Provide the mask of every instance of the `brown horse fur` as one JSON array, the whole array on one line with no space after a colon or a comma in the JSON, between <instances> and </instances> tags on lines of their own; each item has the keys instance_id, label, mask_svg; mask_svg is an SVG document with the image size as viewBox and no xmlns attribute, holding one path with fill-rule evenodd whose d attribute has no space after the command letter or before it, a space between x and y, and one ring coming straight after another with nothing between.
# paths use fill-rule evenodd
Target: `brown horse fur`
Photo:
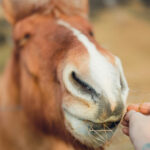
<instances>
[{"instance_id":1,"label":"brown horse fur","mask_svg":"<svg viewBox=\"0 0 150 150\"><path fill-rule=\"evenodd\" d=\"M64 65L72 61L77 65L81 65L77 58L82 55L83 59L82 60L86 59L88 56L85 51L83 45L79 43L70 31L56 24L56 20L60 18L68 22L88 36L90 40L96 43L90 34L92 29L87 20L81 16L76 14L70 16L63 13L59 12L59 17L54 15L54 13L46 14L35 13L31 15L28 13L19 17L15 9L15 15L8 17L13 23L13 29L14 49L11 58L1 79L0 84L0 149L5 150L78 150L91 150L93 149L82 144L71 135L66 129L64 123L64 118L61 107L62 99L64 88L62 85L61 73ZM104 55L113 63L114 60L111 54L110 54L101 48L99 48ZM9 9L7 9L7 16L8 16ZM5 3L5 9L8 4ZM7 0L3 2L10 2Z\"/></svg>"}]
</instances>

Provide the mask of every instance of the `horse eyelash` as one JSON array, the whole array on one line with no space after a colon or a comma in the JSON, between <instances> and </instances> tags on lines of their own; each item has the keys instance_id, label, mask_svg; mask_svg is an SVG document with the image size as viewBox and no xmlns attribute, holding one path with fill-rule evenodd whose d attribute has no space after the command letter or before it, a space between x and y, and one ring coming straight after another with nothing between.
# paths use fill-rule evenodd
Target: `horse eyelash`
<instances>
[{"instance_id":1,"label":"horse eyelash","mask_svg":"<svg viewBox=\"0 0 150 150\"><path fill-rule=\"evenodd\" d=\"M93 37L94 35L93 31L89 31L89 35Z\"/></svg>"}]
</instances>

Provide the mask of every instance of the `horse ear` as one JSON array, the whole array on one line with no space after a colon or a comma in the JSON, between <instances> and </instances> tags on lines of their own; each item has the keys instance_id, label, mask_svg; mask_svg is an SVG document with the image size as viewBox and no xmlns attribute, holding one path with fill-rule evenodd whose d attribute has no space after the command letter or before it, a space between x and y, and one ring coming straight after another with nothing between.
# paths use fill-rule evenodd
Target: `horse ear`
<instances>
[{"instance_id":1,"label":"horse ear","mask_svg":"<svg viewBox=\"0 0 150 150\"><path fill-rule=\"evenodd\" d=\"M62 12L68 15L79 15L83 17L88 18L89 7L88 4L88 0L56 0L57 2L57 9L58 7L61 11Z\"/></svg>"},{"instance_id":2,"label":"horse ear","mask_svg":"<svg viewBox=\"0 0 150 150\"><path fill-rule=\"evenodd\" d=\"M51 12L56 10L67 15L80 15L84 17L87 17L88 15L88 0L3 0L3 6L6 17L11 24L14 24L19 20L25 17L37 12L43 13L51 13Z\"/></svg>"},{"instance_id":3,"label":"horse ear","mask_svg":"<svg viewBox=\"0 0 150 150\"><path fill-rule=\"evenodd\" d=\"M5 14L6 17L8 21L12 24L14 24L19 20L33 13L42 9L49 4L51 0L3 0L2 2Z\"/></svg>"}]
</instances>

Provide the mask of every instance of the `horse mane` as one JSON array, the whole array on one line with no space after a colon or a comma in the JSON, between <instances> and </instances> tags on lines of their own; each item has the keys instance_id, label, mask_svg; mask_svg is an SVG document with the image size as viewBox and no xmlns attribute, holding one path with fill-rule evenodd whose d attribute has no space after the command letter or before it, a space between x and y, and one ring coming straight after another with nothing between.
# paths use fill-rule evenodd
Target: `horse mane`
<instances>
[{"instance_id":1,"label":"horse mane","mask_svg":"<svg viewBox=\"0 0 150 150\"><path fill-rule=\"evenodd\" d=\"M87 18L88 10L88 1L86 0L64 0L41 0L43 1L37 0L30 0L22 1L20 4L19 0L11 0L14 2L12 2L9 0L3 0L3 6L5 13L5 15L8 20L11 24L15 24L18 21L22 19L35 13L43 14L48 15L48 14L52 14L57 17L60 13L66 15L70 16L75 15L79 15L83 17Z\"/></svg>"}]
</instances>

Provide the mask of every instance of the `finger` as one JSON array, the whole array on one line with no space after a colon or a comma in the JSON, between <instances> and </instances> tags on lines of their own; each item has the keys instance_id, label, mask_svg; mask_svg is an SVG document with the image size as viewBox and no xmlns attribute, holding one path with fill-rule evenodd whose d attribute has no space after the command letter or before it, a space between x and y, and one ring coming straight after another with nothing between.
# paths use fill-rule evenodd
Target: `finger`
<instances>
[{"instance_id":1,"label":"finger","mask_svg":"<svg viewBox=\"0 0 150 150\"><path fill-rule=\"evenodd\" d=\"M146 115L150 115L150 103L145 103L141 104L133 104L128 106L127 111L134 110L137 112L140 112Z\"/></svg>"},{"instance_id":2,"label":"finger","mask_svg":"<svg viewBox=\"0 0 150 150\"><path fill-rule=\"evenodd\" d=\"M127 122L129 122L129 121L131 118L136 112L137 111L132 110L130 111L124 116L124 120Z\"/></svg>"},{"instance_id":3,"label":"finger","mask_svg":"<svg viewBox=\"0 0 150 150\"><path fill-rule=\"evenodd\" d=\"M123 126L128 127L129 127L129 122L125 120L124 119L121 123Z\"/></svg>"},{"instance_id":4,"label":"finger","mask_svg":"<svg viewBox=\"0 0 150 150\"><path fill-rule=\"evenodd\" d=\"M140 105L139 106L139 112L140 112L146 115L150 115L150 103L144 103Z\"/></svg>"},{"instance_id":5,"label":"finger","mask_svg":"<svg viewBox=\"0 0 150 150\"><path fill-rule=\"evenodd\" d=\"M128 113L130 110L133 110L137 112L139 111L139 105L141 104L131 104L133 105L129 105L127 108Z\"/></svg>"},{"instance_id":6,"label":"finger","mask_svg":"<svg viewBox=\"0 0 150 150\"><path fill-rule=\"evenodd\" d=\"M129 128L123 128L122 130L125 135L129 136Z\"/></svg>"}]
</instances>

